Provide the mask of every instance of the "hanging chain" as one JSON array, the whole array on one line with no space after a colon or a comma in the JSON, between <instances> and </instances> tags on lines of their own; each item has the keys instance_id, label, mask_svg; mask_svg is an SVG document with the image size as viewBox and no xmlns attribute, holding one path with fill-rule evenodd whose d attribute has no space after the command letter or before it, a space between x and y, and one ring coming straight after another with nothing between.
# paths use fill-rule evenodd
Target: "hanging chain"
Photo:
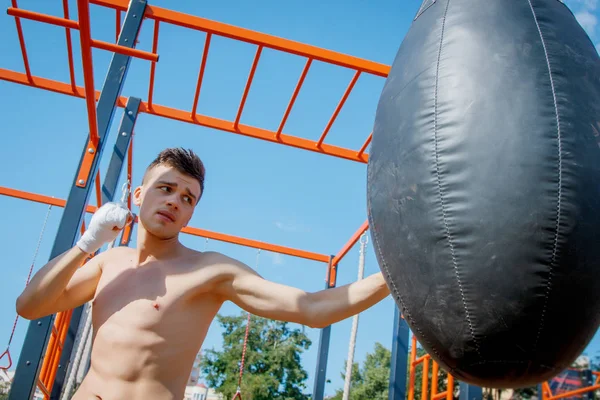
<instances>
[{"instance_id":1,"label":"hanging chain","mask_svg":"<svg viewBox=\"0 0 600 400\"><path fill-rule=\"evenodd\" d=\"M247 316L246 328L243 345L241 361L240 366L240 373L239 373L237 390L232 400L238 399L242 400L241 391L241 387L244 370L246 351L247 353L247 345L251 320L251 313L248 311ZM258 269L260 252L261 252L261 249L258 249L255 264L255 269Z\"/></svg>"},{"instance_id":2,"label":"hanging chain","mask_svg":"<svg viewBox=\"0 0 600 400\"><path fill-rule=\"evenodd\" d=\"M52 205L49 205L38 240L31 265L29 271L25 286L29 284L33 270L39 251L44 235L49 217L52 209ZM9 365L5 367L0 367L0 369L5 370L11 367L12 361L9 350L13 339L17 324L19 319L18 313L14 321L12 329L5 352L0 356L0 360L4 355L8 355Z\"/></svg>"}]
</instances>

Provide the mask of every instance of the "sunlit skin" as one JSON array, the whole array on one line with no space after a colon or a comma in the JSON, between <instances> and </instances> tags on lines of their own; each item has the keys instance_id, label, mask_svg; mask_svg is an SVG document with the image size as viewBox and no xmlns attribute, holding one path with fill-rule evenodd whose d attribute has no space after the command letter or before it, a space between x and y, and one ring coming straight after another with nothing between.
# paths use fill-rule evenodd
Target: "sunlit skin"
<instances>
[{"instance_id":1,"label":"sunlit skin","mask_svg":"<svg viewBox=\"0 0 600 400\"><path fill-rule=\"evenodd\" d=\"M72 400L110 400L114 399L153 400L182 399L194 359L202 345L207 331L217 312L225 301L230 301L247 311L266 318L294 322L317 328L326 326L347 318L372 306L390 293L381 274L374 274L358 282L332 289L312 293L266 280L245 264L217 252L200 252L183 246L179 240L180 231L191 219L201 196L199 182L167 165L160 165L149 171L140 187L133 192L134 203L139 209L139 224L135 248L117 247L99 254L80 268L78 267L88 255L76 246L51 261L37 272L17 301L17 310L23 318L34 319L92 301L93 344L90 370Z\"/></svg>"}]
</instances>

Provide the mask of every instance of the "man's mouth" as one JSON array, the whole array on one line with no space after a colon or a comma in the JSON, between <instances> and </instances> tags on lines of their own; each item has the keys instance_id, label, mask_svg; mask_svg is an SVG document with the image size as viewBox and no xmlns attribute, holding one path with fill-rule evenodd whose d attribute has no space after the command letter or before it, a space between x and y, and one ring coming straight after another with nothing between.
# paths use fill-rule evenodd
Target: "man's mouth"
<instances>
[{"instance_id":1,"label":"man's mouth","mask_svg":"<svg viewBox=\"0 0 600 400\"><path fill-rule=\"evenodd\" d=\"M162 216L166 218L172 222L175 222L175 216L172 214L166 211L158 211L157 214Z\"/></svg>"}]
</instances>

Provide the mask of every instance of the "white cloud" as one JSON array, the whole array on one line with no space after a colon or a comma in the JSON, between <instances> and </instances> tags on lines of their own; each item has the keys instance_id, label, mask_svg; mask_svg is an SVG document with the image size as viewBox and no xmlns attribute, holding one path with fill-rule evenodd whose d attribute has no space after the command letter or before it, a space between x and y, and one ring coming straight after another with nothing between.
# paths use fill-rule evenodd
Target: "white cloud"
<instances>
[{"instance_id":1,"label":"white cloud","mask_svg":"<svg viewBox=\"0 0 600 400\"><path fill-rule=\"evenodd\" d=\"M586 31L590 36L594 36L594 31L597 24L597 17L593 14L586 10L587 11L581 11L575 14L575 16L579 23Z\"/></svg>"},{"instance_id":2,"label":"white cloud","mask_svg":"<svg viewBox=\"0 0 600 400\"><path fill-rule=\"evenodd\" d=\"M272 261L274 265L282 265L284 264L284 260L283 256L279 253L273 253L271 252L270 254Z\"/></svg>"},{"instance_id":3,"label":"white cloud","mask_svg":"<svg viewBox=\"0 0 600 400\"><path fill-rule=\"evenodd\" d=\"M289 232L303 232L305 233L310 231L311 230L307 227L302 225L303 224L296 223L290 222L292 223L286 223L281 221L277 221L276 220L275 225L278 229Z\"/></svg>"}]
</instances>

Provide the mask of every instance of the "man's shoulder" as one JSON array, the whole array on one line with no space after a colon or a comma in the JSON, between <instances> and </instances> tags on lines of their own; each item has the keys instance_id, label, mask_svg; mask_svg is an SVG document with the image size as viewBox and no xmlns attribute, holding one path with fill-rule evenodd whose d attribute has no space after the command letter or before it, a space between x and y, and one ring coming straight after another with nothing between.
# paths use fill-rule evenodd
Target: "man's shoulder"
<instances>
[{"instance_id":1,"label":"man's shoulder","mask_svg":"<svg viewBox=\"0 0 600 400\"><path fill-rule=\"evenodd\" d=\"M206 266L210 265L217 266L221 268L223 272L243 269L245 270L250 268L247 265L240 261L228 255L215 251L206 251L202 252L196 252L196 257L200 264Z\"/></svg>"},{"instance_id":2,"label":"man's shoulder","mask_svg":"<svg viewBox=\"0 0 600 400\"><path fill-rule=\"evenodd\" d=\"M196 257L200 260L206 263L211 264L229 264L238 262L238 261L227 255L220 252L214 251L205 251L201 252L196 250Z\"/></svg>"},{"instance_id":3,"label":"man's shoulder","mask_svg":"<svg viewBox=\"0 0 600 400\"><path fill-rule=\"evenodd\" d=\"M133 253L134 249L124 246L114 246L116 247L109 248L104 251L100 252L92 258L99 263L100 267L104 266L108 263L113 263L116 261L122 260L122 258Z\"/></svg>"}]
</instances>

